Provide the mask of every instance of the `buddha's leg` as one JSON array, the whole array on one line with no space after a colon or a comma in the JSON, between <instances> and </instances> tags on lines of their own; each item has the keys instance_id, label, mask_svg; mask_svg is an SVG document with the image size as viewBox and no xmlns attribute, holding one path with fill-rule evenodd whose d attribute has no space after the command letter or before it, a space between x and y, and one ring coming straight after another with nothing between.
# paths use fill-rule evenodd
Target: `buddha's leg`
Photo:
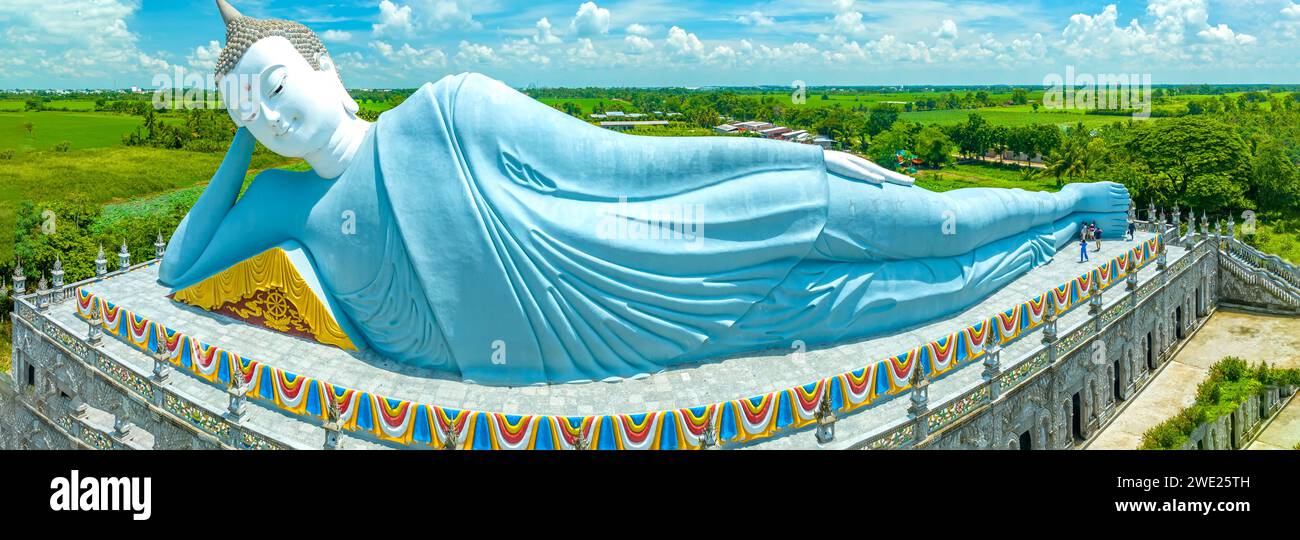
<instances>
[{"instance_id":1,"label":"buddha's leg","mask_svg":"<svg viewBox=\"0 0 1300 540\"><path fill-rule=\"evenodd\" d=\"M1112 183L1070 184L1057 193L1031 192L1018 189L972 188L937 193L918 187L858 182L831 174L829 178L830 202L827 225L811 257L818 259L843 261L888 260L959 256L994 241L1034 229L1055 230L1059 222L1077 213L1100 214L1124 213L1129 203L1127 191L1122 185Z\"/></svg>"}]
</instances>

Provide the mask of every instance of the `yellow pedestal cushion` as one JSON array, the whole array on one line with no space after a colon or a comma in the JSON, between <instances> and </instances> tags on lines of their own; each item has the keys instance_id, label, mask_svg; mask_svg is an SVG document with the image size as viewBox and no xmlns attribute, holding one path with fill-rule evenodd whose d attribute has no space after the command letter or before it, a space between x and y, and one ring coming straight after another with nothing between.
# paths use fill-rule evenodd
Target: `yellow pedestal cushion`
<instances>
[{"instance_id":1,"label":"yellow pedestal cushion","mask_svg":"<svg viewBox=\"0 0 1300 540\"><path fill-rule=\"evenodd\" d=\"M357 349L332 315L326 304L318 297L281 248L272 248L186 289L175 292L172 297L177 301L281 332L312 338L319 342L350 350Z\"/></svg>"}]
</instances>

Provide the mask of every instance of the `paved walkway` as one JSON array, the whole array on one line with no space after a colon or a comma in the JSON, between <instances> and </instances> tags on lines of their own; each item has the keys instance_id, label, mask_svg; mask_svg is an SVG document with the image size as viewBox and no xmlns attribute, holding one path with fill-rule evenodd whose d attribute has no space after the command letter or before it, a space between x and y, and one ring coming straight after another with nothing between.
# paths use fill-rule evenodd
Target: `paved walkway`
<instances>
[{"instance_id":1,"label":"paved walkway","mask_svg":"<svg viewBox=\"0 0 1300 540\"><path fill-rule=\"evenodd\" d=\"M1210 366L1225 356L1234 355L1244 359L1253 365L1264 360L1282 367L1300 368L1300 318L1274 317L1236 312L1218 311L1160 373L1090 445L1088 449L1136 449L1143 433L1194 403L1197 385L1206 378ZM1297 443L1300 439L1300 410L1289 411L1294 417L1290 433ZM1296 409L1296 404L1292 403L1289 409Z\"/></svg>"},{"instance_id":2,"label":"paved walkway","mask_svg":"<svg viewBox=\"0 0 1300 540\"><path fill-rule=\"evenodd\" d=\"M1292 450L1300 443L1300 398L1292 398L1291 402L1285 407L1246 449L1252 450Z\"/></svg>"},{"instance_id":3,"label":"paved walkway","mask_svg":"<svg viewBox=\"0 0 1300 540\"><path fill-rule=\"evenodd\" d=\"M458 408L518 414L579 415L640 412L698 405L751 396L803 384L831 374L847 371L960 329L1070 279L1093 267L1066 257L1034 270L973 306L950 317L875 338L807 351L800 357L785 350L759 352L699 365L683 366L638 378L601 382L521 387L487 387L408 369L368 353L354 353L275 332L173 302L157 284L155 265L86 286L88 290L151 319L161 321L196 338L300 374L387 396ZM906 415L908 399L883 399L866 409L841 419L836 430L843 434L830 447L845 446L891 426ZM318 427L261 407L250 407L247 423L297 448L318 447L323 436ZM932 383L929 390L931 404L941 403L981 383L981 368L974 362ZM187 376L172 376L166 385L217 412L225 409L227 398L224 390ZM102 348L140 373L147 373L153 363L149 356L118 340L103 340ZM1013 369L1039 343L1032 333L1003 349L1003 369ZM61 304L50 311L52 317L67 329L86 327L70 304ZM1087 309L1076 309L1062 316L1058 323L1062 336L1090 320ZM756 447L799 448L813 444L813 437L770 438ZM1133 242L1106 242L1101 254L1093 254L1094 261L1106 260L1137 244ZM1139 283L1146 283L1158 272L1152 263L1138 273ZM1174 264L1187 254L1183 248L1169 246L1169 263ZM347 448L375 447L370 443L345 436ZM1105 308L1123 300L1124 295L1107 295ZM1151 237L1140 232L1137 242Z\"/></svg>"}]
</instances>

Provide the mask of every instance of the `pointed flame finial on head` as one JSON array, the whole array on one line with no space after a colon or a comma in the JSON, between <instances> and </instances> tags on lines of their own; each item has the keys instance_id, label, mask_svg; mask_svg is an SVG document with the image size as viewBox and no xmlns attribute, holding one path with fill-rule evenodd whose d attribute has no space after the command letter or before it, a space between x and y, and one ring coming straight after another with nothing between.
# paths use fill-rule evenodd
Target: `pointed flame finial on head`
<instances>
[{"instance_id":1,"label":"pointed flame finial on head","mask_svg":"<svg viewBox=\"0 0 1300 540\"><path fill-rule=\"evenodd\" d=\"M225 24L228 25L234 20L244 16L240 12L225 0L215 0L219 9Z\"/></svg>"}]
</instances>

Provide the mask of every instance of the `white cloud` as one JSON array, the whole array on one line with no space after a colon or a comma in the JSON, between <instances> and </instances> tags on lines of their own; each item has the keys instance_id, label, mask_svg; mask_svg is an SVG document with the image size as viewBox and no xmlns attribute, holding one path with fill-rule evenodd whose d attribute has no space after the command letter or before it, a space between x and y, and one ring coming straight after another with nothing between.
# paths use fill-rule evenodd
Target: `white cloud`
<instances>
[{"instance_id":1,"label":"white cloud","mask_svg":"<svg viewBox=\"0 0 1300 540\"><path fill-rule=\"evenodd\" d=\"M488 46L471 43L462 39L459 44L456 59L462 63L477 64L489 64L496 63L498 59L492 48Z\"/></svg>"},{"instance_id":2,"label":"white cloud","mask_svg":"<svg viewBox=\"0 0 1300 540\"><path fill-rule=\"evenodd\" d=\"M215 69L216 63L223 48L219 41L211 40L206 46L202 45L196 47L194 51L187 56L187 61L190 67L196 70L207 71L211 71Z\"/></svg>"},{"instance_id":3,"label":"white cloud","mask_svg":"<svg viewBox=\"0 0 1300 540\"><path fill-rule=\"evenodd\" d=\"M550 57L541 53L536 43L525 38L508 41L502 44L499 49L500 56L507 59L519 61L536 66L542 66L549 65L551 61Z\"/></svg>"},{"instance_id":4,"label":"white cloud","mask_svg":"<svg viewBox=\"0 0 1300 540\"><path fill-rule=\"evenodd\" d=\"M1246 45L1256 43L1256 38L1250 35L1244 34L1239 34L1235 32L1225 24L1220 24L1216 26L1207 28L1198 32L1197 35L1211 41L1227 44L1237 44Z\"/></svg>"},{"instance_id":5,"label":"white cloud","mask_svg":"<svg viewBox=\"0 0 1300 540\"><path fill-rule=\"evenodd\" d=\"M863 15L861 12L848 10L837 13L833 21L833 27L836 32L843 35L854 37L861 36L866 34L866 27L862 21Z\"/></svg>"},{"instance_id":6,"label":"white cloud","mask_svg":"<svg viewBox=\"0 0 1300 540\"><path fill-rule=\"evenodd\" d=\"M379 22L372 25L372 31L374 35L379 36L388 35L401 36L410 35L413 29L412 18L412 10L409 5L400 6L388 0L382 0L379 5L380 12L379 17Z\"/></svg>"},{"instance_id":7,"label":"white cloud","mask_svg":"<svg viewBox=\"0 0 1300 540\"><path fill-rule=\"evenodd\" d=\"M691 56L699 56L703 51L703 46L701 42L695 34L686 32L685 30L674 25L668 32L666 40L668 49L678 56L688 57Z\"/></svg>"},{"instance_id":8,"label":"white cloud","mask_svg":"<svg viewBox=\"0 0 1300 540\"><path fill-rule=\"evenodd\" d=\"M776 23L774 19L765 15L759 11L752 11L747 14L739 16L736 19L740 24L756 26L772 26Z\"/></svg>"},{"instance_id":9,"label":"white cloud","mask_svg":"<svg viewBox=\"0 0 1300 540\"><path fill-rule=\"evenodd\" d=\"M332 29L322 32L320 35L321 40L327 42L342 43L351 41L353 37L351 32Z\"/></svg>"},{"instance_id":10,"label":"white cloud","mask_svg":"<svg viewBox=\"0 0 1300 540\"><path fill-rule=\"evenodd\" d=\"M639 53L643 53L654 49L654 45L652 41L644 37L637 35L630 35L625 37L625 41L631 50Z\"/></svg>"},{"instance_id":11,"label":"white cloud","mask_svg":"<svg viewBox=\"0 0 1300 540\"><path fill-rule=\"evenodd\" d=\"M943 40L951 40L956 38L958 31L956 23L951 18L943 20L939 29L935 31L933 35L937 38Z\"/></svg>"},{"instance_id":12,"label":"white cloud","mask_svg":"<svg viewBox=\"0 0 1300 540\"><path fill-rule=\"evenodd\" d=\"M599 58L599 56L591 39L589 38L580 38L575 42L575 46L566 50L568 59L571 63L589 65Z\"/></svg>"},{"instance_id":13,"label":"white cloud","mask_svg":"<svg viewBox=\"0 0 1300 540\"><path fill-rule=\"evenodd\" d=\"M544 17L536 22L535 27L536 31L532 39L534 43L543 44L554 44L562 42L561 38L555 35L551 24L548 18Z\"/></svg>"},{"instance_id":14,"label":"white cloud","mask_svg":"<svg viewBox=\"0 0 1300 540\"><path fill-rule=\"evenodd\" d=\"M651 30L647 27L636 23L634 23L626 27L625 32L628 34L640 36L648 36L651 34Z\"/></svg>"},{"instance_id":15,"label":"white cloud","mask_svg":"<svg viewBox=\"0 0 1300 540\"><path fill-rule=\"evenodd\" d=\"M1300 19L1300 4L1299 4L1293 2L1283 8L1280 13L1287 18Z\"/></svg>"},{"instance_id":16,"label":"white cloud","mask_svg":"<svg viewBox=\"0 0 1300 540\"><path fill-rule=\"evenodd\" d=\"M594 2L585 2L579 8L571 24L572 30L579 36L585 36L604 35L608 33L610 25L610 13L608 9L598 7Z\"/></svg>"},{"instance_id":17,"label":"white cloud","mask_svg":"<svg viewBox=\"0 0 1300 540\"><path fill-rule=\"evenodd\" d=\"M415 3L422 26L439 30L462 29L477 29L482 26L478 21L474 20L472 14L468 8L468 0L417 0Z\"/></svg>"},{"instance_id":18,"label":"white cloud","mask_svg":"<svg viewBox=\"0 0 1300 540\"><path fill-rule=\"evenodd\" d=\"M139 49L137 35L128 28L127 22L141 6L134 0L70 0L55 2L40 0L5 0L0 6L0 25L9 26L5 34L7 40L0 55L0 79L39 77L44 79L85 82L89 79L121 79L121 83L133 82L145 85L154 75L168 72L172 66L159 54L150 54Z\"/></svg>"}]
</instances>

